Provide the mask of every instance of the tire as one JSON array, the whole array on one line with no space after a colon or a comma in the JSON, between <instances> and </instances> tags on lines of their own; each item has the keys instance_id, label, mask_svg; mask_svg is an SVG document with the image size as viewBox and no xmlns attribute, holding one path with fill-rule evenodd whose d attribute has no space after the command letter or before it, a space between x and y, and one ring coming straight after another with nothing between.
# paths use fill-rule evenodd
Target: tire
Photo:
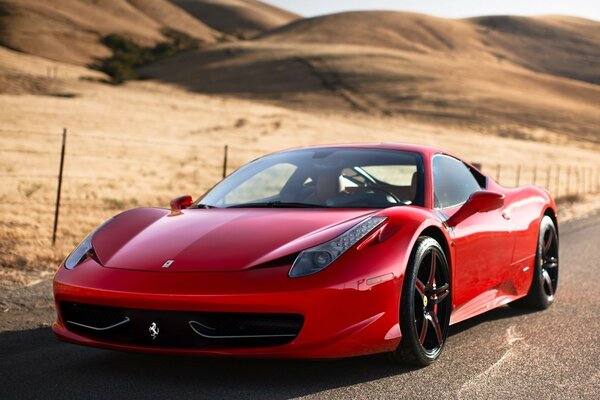
<instances>
[{"instance_id":1,"label":"tire","mask_svg":"<svg viewBox=\"0 0 600 400\"><path fill-rule=\"evenodd\" d=\"M405 275L400 302L400 313L399 318L402 335L402 339L397 349L389 355L391 360L398 363L407 364L423 367L429 365L439 357L442 351L448 332L451 308L450 277L448 263L442 247L437 241L429 237L420 237L415 244Z\"/></svg>"},{"instance_id":2,"label":"tire","mask_svg":"<svg viewBox=\"0 0 600 400\"><path fill-rule=\"evenodd\" d=\"M512 307L542 310L547 308L554 302L558 281L559 264L558 259L559 242L558 233L552 219L548 216L544 216L541 220L537 247L535 264L533 277L530 288L526 296L516 301L508 304Z\"/></svg>"}]
</instances>

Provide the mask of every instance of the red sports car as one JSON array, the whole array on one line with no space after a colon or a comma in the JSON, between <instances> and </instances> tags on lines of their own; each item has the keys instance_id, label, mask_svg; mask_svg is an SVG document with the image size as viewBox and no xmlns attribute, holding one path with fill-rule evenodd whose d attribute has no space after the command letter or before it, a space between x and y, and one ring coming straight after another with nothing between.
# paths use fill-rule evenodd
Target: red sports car
<instances>
[{"instance_id":1,"label":"red sports car","mask_svg":"<svg viewBox=\"0 0 600 400\"><path fill-rule=\"evenodd\" d=\"M387 353L396 361L426 366L440 356L450 325L505 304L542 309L553 303L558 277L558 233L555 203L546 191L533 186L505 189L471 165L443 151L423 146L396 144L313 146L275 153L258 159L234 172L194 203L189 195L172 200L171 209L139 208L120 213L96 229L68 256L55 275L54 289L58 318L52 329L64 341L111 349L183 354L321 358Z\"/></svg>"}]
</instances>

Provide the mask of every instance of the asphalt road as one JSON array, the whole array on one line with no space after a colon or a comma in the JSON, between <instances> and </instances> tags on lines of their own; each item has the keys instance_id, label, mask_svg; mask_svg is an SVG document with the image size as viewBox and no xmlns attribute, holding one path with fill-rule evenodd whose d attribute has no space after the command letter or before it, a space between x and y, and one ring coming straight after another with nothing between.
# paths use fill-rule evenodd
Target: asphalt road
<instances>
[{"instance_id":1,"label":"asphalt road","mask_svg":"<svg viewBox=\"0 0 600 400\"><path fill-rule=\"evenodd\" d=\"M187 358L123 353L80 347L58 342L48 328L0 334L0 399L59 398L113 399L118 398L159 399L186 398L262 398L321 397L345 399L352 398L415 398L563 399L600 399L600 215L561 226L560 282L556 303L544 312L521 312L504 307L453 327L443 355L434 365L423 369L411 369L390 364L383 356L321 361Z\"/></svg>"}]
</instances>

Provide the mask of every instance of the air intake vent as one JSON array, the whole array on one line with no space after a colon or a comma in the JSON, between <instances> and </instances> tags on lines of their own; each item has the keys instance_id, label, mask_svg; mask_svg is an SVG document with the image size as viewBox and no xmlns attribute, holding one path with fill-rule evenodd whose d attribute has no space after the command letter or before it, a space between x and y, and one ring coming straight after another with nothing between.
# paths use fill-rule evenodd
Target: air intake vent
<instances>
[{"instance_id":1,"label":"air intake vent","mask_svg":"<svg viewBox=\"0 0 600 400\"><path fill-rule=\"evenodd\" d=\"M292 342L299 333L303 325L303 317L298 314L240 313L223 313L129 309L63 302L60 307L68 328L82 335L101 341L148 346L187 348L218 348L261 347L281 345Z\"/></svg>"}]
</instances>

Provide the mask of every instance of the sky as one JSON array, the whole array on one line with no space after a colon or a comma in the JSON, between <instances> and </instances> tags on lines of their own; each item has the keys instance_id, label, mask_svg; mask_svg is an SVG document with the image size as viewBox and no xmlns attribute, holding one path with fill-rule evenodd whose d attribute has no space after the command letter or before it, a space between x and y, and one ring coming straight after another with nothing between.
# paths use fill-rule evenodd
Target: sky
<instances>
[{"instance_id":1,"label":"sky","mask_svg":"<svg viewBox=\"0 0 600 400\"><path fill-rule=\"evenodd\" d=\"M555 15L560 14L577 16L600 21L600 0L362 0L262 0L269 3L297 13L307 17L343 11L373 9L395 10L417 12L441 17L458 18L486 15Z\"/></svg>"}]
</instances>

